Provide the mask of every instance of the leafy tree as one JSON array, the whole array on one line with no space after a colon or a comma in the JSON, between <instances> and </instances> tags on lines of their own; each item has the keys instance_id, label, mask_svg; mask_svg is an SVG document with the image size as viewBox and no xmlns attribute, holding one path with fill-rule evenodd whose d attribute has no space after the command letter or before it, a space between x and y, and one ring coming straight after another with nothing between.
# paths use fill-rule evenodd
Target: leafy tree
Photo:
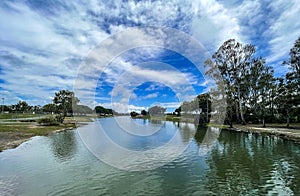
<instances>
[{"instance_id":1,"label":"leafy tree","mask_svg":"<svg viewBox=\"0 0 300 196\"><path fill-rule=\"evenodd\" d=\"M260 102L259 103L261 115L261 120L264 128L266 126L265 122L266 114L267 100L269 96L269 92L271 89L272 84L273 80L273 76L274 70L270 67L266 66L266 68L265 66L260 74L261 76L258 81L258 86Z\"/></svg>"},{"instance_id":2,"label":"leafy tree","mask_svg":"<svg viewBox=\"0 0 300 196\"><path fill-rule=\"evenodd\" d=\"M13 110L20 112L26 112L30 110L31 108L31 107L27 102L23 101L19 101L16 105L13 105Z\"/></svg>"},{"instance_id":3,"label":"leafy tree","mask_svg":"<svg viewBox=\"0 0 300 196\"><path fill-rule=\"evenodd\" d=\"M290 57L288 61L283 62L284 65L288 65L290 70L287 74L286 72L285 78L280 78L279 81L279 91L278 102L282 112L284 111L287 120L286 122L288 128L290 125L290 120L292 116L290 116L294 113L294 117L298 116L297 117L299 122L300 102L300 48L300 36L296 41L294 45L290 50Z\"/></svg>"},{"instance_id":4,"label":"leafy tree","mask_svg":"<svg viewBox=\"0 0 300 196\"><path fill-rule=\"evenodd\" d=\"M290 59L286 62L284 62L284 63L289 65L292 73L294 74L297 80L299 80L300 72L300 37L299 37L294 44L294 45L290 50Z\"/></svg>"},{"instance_id":5,"label":"leafy tree","mask_svg":"<svg viewBox=\"0 0 300 196\"><path fill-rule=\"evenodd\" d=\"M32 106L31 110L36 113L39 113L41 110L41 106L39 105L34 105L36 106Z\"/></svg>"},{"instance_id":6,"label":"leafy tree","mask_svg":"<svg viewBox=\"0 0 300 196\"><path fill-rule=\"evenodd\" d=\"M174 113L178 116L182 115L181 114L181 106L179 106L179 107L175 109Z\"/></svg>"},{"instance_id":7,"label":"leafy tree","mask_svg":"<svg viewBox=\"0 0 300 196\"><path fill-rule=\"evenodd\" d=\"M137 112L133 111L131 113L130 111L130 116L133 117L135 117L139 115Z\"/></svg>"},{"instance_id":8,"label":"leafy tree","mask_svg":"<svg viewBox=\"0 0 300 196\"><path fill-rule=\"evenodd\" d=\"M202 114L203 112L206 116L205 122L209 122L209 114L211 111L211 101L210 96L207 92L206 94L201 94L197 96L198 101L198 105L202 110Z\"/></svg>"},{"instance_id":9,"label":"leafy tree","mask_svg":"<svg viewBox=\"0 0 300 196\"><path fill-rule=\"evenodd\" d=\"M114 115L112 114L117 113L111 109L108 109L102 106L96 106L94 110L98 115L107 115L105 114Z\"/></svg>"},{"instance_id":10,"label":"leafy tree","mask_svg":"<svg viewBox=\"0 0 300 196\"><path fill-rule=\"evenodd\" d=\"M56 104L50 103L48 104L47 104L42 107L42 111L44 112L51 113L57 113L58 110Z\"/></svg>"},{"instance_id":11,"label":"leafy tree","mask_svg":"<svg viewBox=\"0 0 300 196\"><path fill-rule=\"evenodd\" d=\"M142 110L141 113L141 115L145 116L149 114L148 113L146 110Z\"/></svg>"},{"instance_id":12,"label":"leafy tree","mask_svg":"<svg viewBox=\"0 0 300 196\"><path fill-rule=\"evenodd\" d=\"M152 116L157 116L164 115L164 114L166 110L164 107L158 106L152 106L154 107L150 107L148 110L148 113Z\"/></svg>"},{"instance_id":13,"label":"leafy tree","mask_svg":"<svg viewBox=\"0 0 300 196\"><path fill-rule=\"evenodd\" d=\"M53 103L56 104L57 108L60 113L62 113L63 117L63 118L67 116L68 113L72 113L72 105L76 106L79 101L79 100L76 96L75 98L74 92L73 92L66 90L62 90L56 93L55 92L55 96L53 100Z\"/></svg>"},{"instance_id":14,"label":"leafy tree","mask_svg":"<svg viewBox=\"0 0 300 196\"><path fill-rule=\"evenodd\" d=\"M240 118L243 125L246 123L244 115L244 106L248 91L247 90L248 87L246 77L247 71L250 67L253 60L253 54L255 53L255 49L253 45L248 44L244 46L238 42L237 43L234 39L230 39L224 43L213 56L205 62L205 65L210 67L206 74L213 76L216 76L215 71L219 70L223 80L225 84L225 89L228 99L228 106L231 107L228 111L233 112L232 107L235 106L236 116L239 122ZM228 116L232 116L232 113L231 114Z\"/></svg>"}]
</instances>

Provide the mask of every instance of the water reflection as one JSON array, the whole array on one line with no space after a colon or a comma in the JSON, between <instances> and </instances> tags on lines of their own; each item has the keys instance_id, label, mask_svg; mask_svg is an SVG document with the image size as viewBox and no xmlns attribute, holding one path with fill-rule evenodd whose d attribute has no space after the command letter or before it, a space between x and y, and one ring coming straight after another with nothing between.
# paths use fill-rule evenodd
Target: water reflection
<instances>
[{"instance_id":1,"label":"water reflection","mask_svg":"<svg viewBox=\"0 0 300 196\"><path fill-rule=\"evenodd\" d=\"M94 155L90 153L79 137L78 132L89 133L85 136L90 136L91 146L99 146L99 153L110 156L120 163L125 163L127 158L134 161L129 163L128 167L138 163L144 166L152 166L153 162L142 160L140 156L136 158L112 151L105 151L102 136L97 139L99 132L95 123L80 127L74 131L56 134L46 137L36 137L18 148L0 153L0 195L86 195L300 195L300 146L290 141L280 139L276 137L260 136L262 135L222 131L216 140L210 140L208 136L216 136L219 130L199 128L193 136L195 129L193 124L166 122L164 128L152 137L138 137L130 138L126 135L121 135L117 131L118 125L108 118L103 118L101 125L107 127L111 137L119 138L118 142L123 142L124 146L135 145L137 149L144 151L153 149L145 147L150 146L158 148L169 141L172 136L177 133L175 140L171 147L183 145L191 138L188 148L173 159L163 165L147 171L137 172L117 169L96 159ZM149 158L161 160L178 149L173 148L172 151L161 149L153 154L148 153ZM210 150L202 156L197 153L204 146L208 146ZM160 157L153 157L157 153ZM151 126L150 121L145 122ZM139 123L143 124L142 118Z\"/></svg>"},{"instance_id":2,"label":"water reflection","mask_svg":"<svg viewBox=\"0 0 300 196\"><path fill-rule=\"evenodd\" d=\"M75 133L72 131L66 131L68 132L63 132L56 134L50 136L51 142L51 148L54 155L57 158L61 161L66 161L72 158L76 152L76 139L74 135Z\"/></svg>"},{"instance_id":3,"label":"water reflection","mask_svg":"<svg viewBox=\"0 0 300 196\"><path fill-rule=\"evenodd\" d=\"M256 194L272 194L276 193L280 195L289 195L293 193L299 194L300 180L299 165L300 155L294 152L299 150L299 148L295 147L293 143L280 139L272 137L265 137L254 134L234 133L226 131L222 131L220 135L218 143L211 151L210 156L207 157L207 161L210 167L210 169L207 175L209 180L206 186L215 193L219 193L221 190L225 194Z\"/></svg>"},{"instance_id":4,"label":"water reflection","mask_svg":"<svg viewBox=\"0 0 300 196\"><path fill-rule=\"evenodd\" d=\"M182 142L186 144L190 142L191 138L193 138L196 132L196 125L191 123L180 123L182 124L177 124L179 125L178 128L179 128L182 141Z\"/></svg>"},{"instance_id":5,"label":"water reflection","mask_svg":"<svg viewBox=\"0 0 300 196\"><path fill-rule=\"evenodd\" d=\"M194 137L197 144L199 148L199 156L203 156L206 155L217 141L220 133L221 131L221 129L216 127L209 127L205 128L201 127L198 127L197 131Z\"/></svg>"},{"instance_id":6,"label":"water reflection","mask_svg":"<svg viewBox=\"0 0 300 196\"><path fill-rule=\"evenodd\" d=\"M165 121L155 119L151 119L149 120L151 124L161 125L165 124Z\"/></svg>"}]
</instances>

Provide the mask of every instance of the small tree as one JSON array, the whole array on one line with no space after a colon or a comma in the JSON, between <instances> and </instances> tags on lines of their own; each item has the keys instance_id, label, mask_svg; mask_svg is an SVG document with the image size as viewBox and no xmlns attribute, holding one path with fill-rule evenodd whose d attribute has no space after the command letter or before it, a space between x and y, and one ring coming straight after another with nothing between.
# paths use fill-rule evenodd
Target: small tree
<instances>
[{"instance_id":1,"label":"small tree","mask_svg":"<svg viewBox=\"0 0 300 196\"><path fill-rule=\"evenodd\" d=\"M62 90L56 93L55 92L55 96L53 100L54 104L56 104L58 110L62 115L63 116L62 121L66 117L68 113L72 113L72 107L73 105L77 105L79 102L79 100L76 96L75 98L74 92L73 92L66 90Z\"/></svg>"},{"instance_id":2,"label":"small tree","mask_svg":"<svg viewBox=\"0 0 300 196\"><path fill-rule=\"evenodd\" d=\"M135 117L139 115L137 112L133 111L131 113L130 111L130 116L133 117Z\"/></svg>"},{"instance_id":3,"label":"small tree","mask_svg":"<svg viewBox=\"0 0 300 196\"><path fill-rule=\"evenodd\" d=\"M144 110L142 110L141 113L141 115L145 116L148 115L148 112Z\"/></svg>"}]
</instances>

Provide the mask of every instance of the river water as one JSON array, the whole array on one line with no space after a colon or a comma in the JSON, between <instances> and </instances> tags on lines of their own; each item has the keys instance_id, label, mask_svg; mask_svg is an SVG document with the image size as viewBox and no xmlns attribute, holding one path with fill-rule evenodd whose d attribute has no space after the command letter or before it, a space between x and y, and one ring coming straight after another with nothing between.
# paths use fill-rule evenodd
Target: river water
<instances>
[{"instance_id":1,"label":"river water","mask_svg":"<svg viewBox=\"0 0 300 196\"><path fill-rule=\"evenodd\" d=\"M103 119L98 119L94 122L71 131L63 132L44 137L35 137L16 148L0 153L0 195L300 195L300 145L277 137L263 136L255 134L239 133L221 130L214 128L207 129L197 128L192 124L145 120L139 119L127 119L130 125L126 126L137 134L139 129L134 130L131 126L144 127L139 131L144 131L144 136L133 137L133 133L120 133L121 127L112 117ZM184 150L161 165L157 164L155 159L138 167L141 171L133 171L122 167L134 159L128 158L129 162L120 155L108 150L103 151L107 146L103 145L103 138L99 137L96 123L106 130L107 136L112 137L115 143L135 152L156 149L173 140L173 145L184 146ZM145 127L159 127L158 131L151 135ZM112 159L105 159L101 154L109 152ZM98 149L91 149L97 140L101 144ZM153 164L147 169L141 166ZM110 162L111 161L119 161L115 165ZM171 155L163 151L167 157ZM89 141L85 138L94 138Z\"/></svg>"}]
</instances>

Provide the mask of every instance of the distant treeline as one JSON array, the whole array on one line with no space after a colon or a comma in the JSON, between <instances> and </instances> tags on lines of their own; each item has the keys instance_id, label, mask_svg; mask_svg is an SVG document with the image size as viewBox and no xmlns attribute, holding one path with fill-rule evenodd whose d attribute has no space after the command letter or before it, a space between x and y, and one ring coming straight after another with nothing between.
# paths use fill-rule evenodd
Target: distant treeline
<instances>
[{"instance_id":1,"label":"distant treeline","mask_svg":"<svg viewBox=\"0 0 300 196\"><path fill-rule=\"evenodd\" d=\"M85 105L78 104L80 100L76 97L72 91L65 90L61 90L61 91L55 93L55 96L52 103L45 104L44 106L37 105L33 106L29 105L26 101L19 101L18 103L10 105L2 105L1 110L1 112L6 113L37 113L35 114L44 113L57 114L61 114L65 116L69 115L70 116L74 114L79 115L91 114L95 113L99 115L111 115L116 114L118 113L112 110L113 109L108 109L102 106L97 106L93 109Z\"/></svg>"}]
</instances>

